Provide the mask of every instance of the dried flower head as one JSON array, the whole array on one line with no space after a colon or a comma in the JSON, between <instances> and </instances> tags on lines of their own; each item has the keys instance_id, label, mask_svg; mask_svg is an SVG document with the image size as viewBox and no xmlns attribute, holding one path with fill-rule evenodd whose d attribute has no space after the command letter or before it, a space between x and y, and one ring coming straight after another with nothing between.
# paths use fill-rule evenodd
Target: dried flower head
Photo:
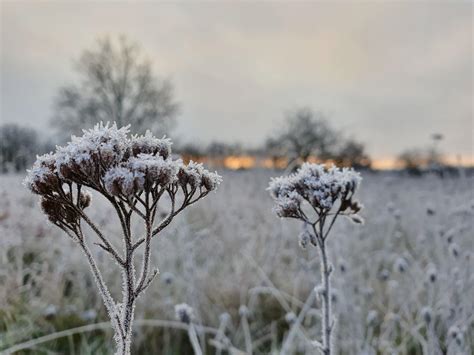
<instances>
[{"instance_id":1,"label":"dried flower head","mask_svg":"<svg viewBox=\"0 0 474 355\"><path fill-rule=\"evenodd\" d=\"M326 248L326 240L338 216L343 215L349 217L354 223L363 224L363 219L356 214L364 207L353 198L361 180L360 174L351 169L334 167L328 168L321 164L315 164L305 163L297 172L289 176L284 176L271 179L268 189L275 203L274 211L280 218L292 218L301 220L304 224L304 228L299 237L301 247L306 248L310 243L319 249L321 260L320 268L322 283L314 288L317 299L322 299L322 331L323 337L320 350L325 354L331 354L331 335L333 328L331 324L331 301L336 302L338 298L336 292L331 292L330 279L333 269L328 259Z\"/></svg>"},{"instance_id":2,"label":"dried flower head","mask_svg":"<svg viewBox=\"0 0 474 355\"><path fill-rule=\"evenodd\" d=\"M315 164L305 163L297 172L289 176L274 178L271 181L268 189L276 204L274 210L279 217L299 218L304 219L304 213L301 206L305 202L312 206L320 215L328 213L337 203L339 211L348 215L354 215L362 209L362 205L353 199L354 194L359 186L361 179L360 174L354 171L353 169L332 167L328 169L322 164ZM362 219L358 218L354 222L361 223Z\"/></svg>"},{"instance_id":3,"label":"dried flower head","mask_svg":"<svg viewBox=\"0 0 474 355\"><path fill-rule=\"evenodd\" d=\"M150 267L152 238L168 226L176 215L217 188L222 180L218 174L209 172L200 164L192 162L185 166L181 160L171 158L171 141L166 138L158 139L148 131L142 136L129 136L129 128L100 123L79 137L73 136L71 141L54 152L39 157L23 182L32 192L41 196L41 208L51 222L60 228L79 245L87 258L113 326L118 348L117 354L130 354L134 307L138 298L150 284L159 271ZM85 188L94 190L106 198L114 208L120 221L124 245L123 253L118 250L84 211L91 204L91 195ZM118 302L111 295L89 248L87 240L80 221L85 222L96 235L99 241L95 244L107 253L121 269L123 277L123 294L126 301ZM192 320L192 309L186 305L177 305L176 311L182 321L188 323ZM143 237L132 233L132 225L137 219L143 222L145 231ZM140 271L136 269L132 260L140 248L144 249ZM165 214L159 212L159 203L164 195L167 200Z\"/></svg>"},{"instance_id":4,"label":"dried flower head","mask_svg":"<svg viewBox=\"0 0 474 355\"><path fill-rule=\"evenodd\" d=\"M378 321L379 315L377 311L375 310L370 310L367 315L366 319L366 323L370 326L374 326Z\"/></svg>"},{"instance_id":5,"label":"dried flower head","mask_svg":"<svg viewBox=\"0 0 474 355\"><path fill-rule=\"evenodd\" d=\"M171 147L172 143L170 139L164 137L160 139L157 138L152 135L151 131L147 130L145 134L138 136L139 135L132 136L131 150L133 155L136 156L139 154L148 154L156 156L160 156L164 159L167 159L171 154Z\"/></svg>"},{"instance_id":6,"label":"dried flower head","mask_svg":"<svg viewBox=\"0 0 474 355\"><path fill-rule=\"evenodd\" d=\"M433 318L433 313L431 308L429 307L423 307L420 313L421 317L426 324L430 324L432 322Z\"/></svg>"},{"instance_id":7,"label":"dried flower head","mask_svg":"<svg viewBox=\"0 0 474 355\"><path fill-rule=\"evenodd\" d=\"M194 312L192 307L185 303L175 305L175 313L176 319L186 324L192 323L190 322L194 320Z\"/></svg>"},{"instance_id":8,"label":"dried flower head","mask_svg":"<svg viewBox=\"0 0 474 355\"><path fill-rule=\"evenodd\" d=\"M436 282L437 278L437 271L436 267L433 263L429 263L431 264L428 264L427 269L426 267L427 278L430 283L432 283Z\"/></svg>"},{"instance_id":9,"label":"dried flower head","mask_svg":"<svg viewBox=\"0 0 474 355\"><path fill-rule=\"evenodd\" d=\"M285 316L285 320L289 325L290 323L290 325L294 323L296 319L296 317L295 313L290 311L291 312L286 313Z\"/></svg>"},{"instance_id":10,"label":"dried flower head","mask_svg":"<svg viewBox=\"0 0 474 355\"><path fill-rule=\"evenodd\" d=\"M64 189L65 184L70 187L74 182L78 186L86 186L103 193L130 199L144 192L156 191L162 188L173 190L171 186L180 187L188 194L199 193L203 195L210 191L215 190L222 180L218 174L209 172L200 164L192 162L185 166L181 160L174 160L170 157L171 151L171 142L168 138L156 139L148 130L145 135L128 137L129 127L117 128L116 124L110 125L101 123L89 130L85 130L82 137L73 136L72 141L62 147L57 147L56 152L39 156L23 183L33 192L42 196L42 208L52 221L64 221L74 224L78 218L76 208L83 209L90 205L90 194L80 191L78 201L74 201L70 191Z\"/></svg>"},{"instance_id":11,"label":"dried flower head","mask_svg":"<svg viewBox=\"0 0 474 355\"><path fill-rule=\"evenodd\" d=\"M408 268L408 264L404 257L399 257L395 260L394 265L394 269L400 273L404 273Z\"/></svg>"}]
</instances>

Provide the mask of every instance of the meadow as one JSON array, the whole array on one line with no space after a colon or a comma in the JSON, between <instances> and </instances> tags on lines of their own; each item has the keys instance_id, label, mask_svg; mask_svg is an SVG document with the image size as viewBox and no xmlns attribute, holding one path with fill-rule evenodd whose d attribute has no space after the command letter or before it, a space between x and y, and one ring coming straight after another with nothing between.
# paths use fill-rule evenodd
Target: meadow
<instances>
[{"instance_id":1,"label":"meadow","mask_svg":"<svg viewBox=\"0 0 474 355\"><path fill-rule=\"evenodd\" d=\"M196 206L187 210L153 242L153 264L159 268L159 276L138 301L133 349L135 354L191 354L192 350L183 324L175 321L174 306L184 302L193 307L197 333L205 353L279 353L293 323L303 307L307 307L304 319L290 346L291 353L315 353L310 340L319 337L321 301L317 296L308 300L308 296L320 281L319 256L314 248L301 249L297 240L302 225L278 219L272 211L272 201L266 190L270 177L281 175L282 171L251 170L247 171L220 171L224 180L221 186ZM337 221L329 241L330 258L333 265L333 308L337 317L335 348L337 354L474 354L474 199L473 176L440 178L436 176L410 177L399 173L365 172L358 197L363 204L364 225L357 225L341 218ZM21 184L23 176L6 174L0 178L0 352L39 337L52 335L48 341L17 348L19 354L110 354L113 346L105 310L83 255L63 232L49 223L38 207L37 197L28 192ZM119 235L119 224L106 202L100 200L91 207L91 216L109 236ZM113 293L120 293L121 285L110 260L100 248L93 248L101 270Z\"/></svg>"}]
</instances>

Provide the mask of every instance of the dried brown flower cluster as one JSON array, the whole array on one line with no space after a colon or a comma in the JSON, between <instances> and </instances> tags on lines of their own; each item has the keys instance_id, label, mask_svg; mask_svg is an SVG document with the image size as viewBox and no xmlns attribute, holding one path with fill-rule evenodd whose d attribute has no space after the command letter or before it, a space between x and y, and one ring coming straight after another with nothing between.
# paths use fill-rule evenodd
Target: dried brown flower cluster
<instances>
[{"instance_id":1,"label":"dried brown flower cluster","mask_svg":"<svg viewBox=\"0 0 474 355\"><path fill-rule=\"evenodd\" d=\"M33 192L41 196L41 207L51 222L66 232L68 236L78 243L84 252L91 267L100 292L114 327L118 354L128 355L130 351L131 334L135 303L139 295L146 289L157 274L157 270L151 272L150 267L151 240L172 221L176 215L217 188L222 178L216 173L209 172L200 164L192 162L186 165L179 159L175 160L171 156L171 141L165 138L161 139L156 138L149 132L141 136L128 136L128 128L100 124L78 137L73 137L71 142L62 147L57 147L56 152L44 155L39 157L25 180L25 185ZM93 257L82 229L82 222L86 222L99 238L98 246L107 252L122 270L123 286L122 299L120 303L115 301L110 294ZM123 252L119 252L84 211L91 204L91 194L85 188L95 190L109 201L117 213L122 229ZM137 215L145 223L145 236L133 236L131 225L132 215ZM158 205L164 198L170 212L157 224ZM134 258L143 244L142 268L137 273L134 266Z\"/></svg>"}]
</instances>

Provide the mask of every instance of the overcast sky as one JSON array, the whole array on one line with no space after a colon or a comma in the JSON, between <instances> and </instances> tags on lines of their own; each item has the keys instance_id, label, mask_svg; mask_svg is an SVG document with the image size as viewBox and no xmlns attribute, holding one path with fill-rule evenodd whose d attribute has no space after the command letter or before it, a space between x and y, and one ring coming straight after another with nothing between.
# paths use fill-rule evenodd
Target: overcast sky
<instances>
[{"instance_id":1,"label":"overcast sky","mask_svg":"<svg viewBox=\"0 0 474 355\"><path fill-rule=\"evenodd\" d=\"M52 102L58 87L75 79L73 60L99 36L107 34L124 34L140 43L153 65L156 74L170 77L175 87L176 98L183 105L178 127L172 135L187 141L208 142L215 139L256 145L276 129L286 110L305 105L324 111L336 127L365 142L373 157L392 156L406 148L429 144L431 133L440 132L447 137L442 144L446 153L473 156L473 6L470 2L446 3L413 2L315 3L237 3L197 2L191 3L115 2L12 2L1 1L1 122L16 122L47 131Z\"/></svg>"}]
</instances>

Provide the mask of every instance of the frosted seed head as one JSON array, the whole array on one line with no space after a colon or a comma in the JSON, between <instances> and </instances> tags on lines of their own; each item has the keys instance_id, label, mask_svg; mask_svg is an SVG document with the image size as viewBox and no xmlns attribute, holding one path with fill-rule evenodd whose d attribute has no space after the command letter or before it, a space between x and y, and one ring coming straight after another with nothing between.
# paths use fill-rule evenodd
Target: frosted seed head
<instances>
[{"instance_id":1,"label":"frosted seed head","mask_svg":"<svg viewBox=\"0 0 474 355\"><path fill-rule=\"evenodd\" d=\"M307 201L315 208L321 210L321 213L328 213L338 201L340 204L340 210L348 214L353 214L361 210L362 205L353 200L353 195L359 186L361 179L360 174L351 169L345 168L341 169L334 167L327 169L321 164L315 164L305 163L297 172L291 175L274 178L271 179L268 190L275 202L275 206L274 211L278 216L283 217L302 218L301 205L303 201Z\"/></svg>"},{"instance_id":2,"label":"frosted seed head","mask_svg":"<svg viewBox=\"0 0 474 355\"><path fill-rule=\"evenodd\" d=\"M347 264L345 260L341 259L339 261L339 269L342 274L345 274L347 270Z\"/></svg>"},{"instance_id":3,"label":"frosted seed head","mask_svg":"<svg viewBox=\"0 0 474 355\"><path fill-rule=\"evenodd\" d=\"M129 197L138 192L144 189L144 174L137 170L133 171L125 167L118 166L112 168L107 171L104 177L104 181L106 189L111 195L117 195L121 194L127 197Z\"/></svg>"},{"instance_id":4,"label":"frosted seed head","mask_svg":"<svg viewBox=\"0 0 474 355\"><path fill-rule=\"evenodd\" d=\"M97 313L94 309L90 309L85 311L80 314L80 318L84 321L89 322L94 321L97 317Z\"/></svg>"},{"instance_id":5,"label":"frosted seed head","mask_svg":"<svg viewBox=\"0 0 474 355\"><path fill-rule=\"evenodd\" d=\"M31 169L27 170L27 175L23 181L23 185L32 191L33 193L41 195L49 194L57 190L60 183L60 181L56 173L55 165L56 155L52 153L48 153L41 156L37 156L37 159Z\"/></svg>"},{"instance_id":6,"label":"frosted seed head","mask_svg":"<svg viewBox=\"0 0 474 355\"><path fill-rule=\"evenodd\" d=\"M382 281L387 281L389 279L390 275L390 271L387 269L382 269L379 274L379 279Z\"/></svg>"},{"instance_id":7,"label":"frosted seed head","mask_svg":"<svg viewBox=\"0 0 474 355\"><path fill-rule=\"evenodd\" d=\"M242 317L249 317L250 313L249 309L248 308L246 305L241 305L239 308L239 315Z\"/></svg>"},{"instance_id":8,"label":"frosted seed head","mask_svg":"<svg viewBox=\"0 0 474 355\"><path fill-rule=\"evenodd\" d=\"M87 191L81 191L80 196L79 203L79 207L82 209L84 209L90 206L91 201L92 197L91 193Z\"/></svg>"},{"instance_id":9,"label":"frosted seed head","mask_svg":"<svg viewBox=\"0 0 474 355\"><path fill-rule=\"evenodd\" d=\"M444 233L447 243L449 244L453 243L455 234L455 231L452 229L451 229Z\"/></svg>"},{"instance_id":10,"label":"frosted seed head","mask_svg":"<svg viewBox=\"0 0 474 355\"><path fill-rule=\"evenodd\" d=\"M174 275L170 272L165 272L164 274L163 272L162 278L165 284L169 285L173 283L174 279Z\"/></svg>"},{"instance_id":11,"label":"frosted seed head","mask_svg":"<svg viewBox=\"0 0 474 355\"><path fill-rule=\"evenodd\" d=\"M222 181L222 177L216 172L212 173L205 169L202 164L195 162L191 160L188 165L180 164L177 174L177 178L178 182L184 190L190 188L191 190L200 188L202 187L208 191L215 190L219 185Z\"/></svg>"},{"instance_id":12,"label":"frosted seed head","mask_svg":"<svg viewBox=\"0 0 474 355\"><path fill-rule=\"evenodd\" d=\"M311 237L310 233L306 230L303 230L299 235L299 244L302 249L306 249L306 248L309 244L311 241Z\"/></svg>"},{"instance_id":13,"label":"frosted seed head","mask_svg":"<svg viewBox=\"0 0 474 355\"><path fill-rule=\"evenodd\" d=\"M51 304L49 304L43 311L43 316L47 318L51 318L57 315L58 313L58 309L55 305Z\"/></svg>"},{"instance_id":14,"label":"frosted seed head","mask_svg":"<svg viewBox=\"0 0 474 355\"><path fill-rule=\"evenodd\" d=\"M219 315L219 319L220 323L224 325L229 323L231 321L231 317L229 313L225 312Z\"/></svg>"},{"instance_id":15,"label":"frosted seed head","mask_svg":"<svg viewBox=\"0 0 474 355\"><path fill-rule=\"evenodd\" d=\"M56 169L61 177L78 183L86 181L97 183L96 179L104 174L103 172L113 166L120 164L129 154L129 140L127 137L129 130L129 126L118 128L116 124L111 125L107 122L105 125L101 122L89 130L83 130L83 135L79 137L72 136L71 141L62 147L57 147L56 152L57 157L56 162Z\"/></svg>"},{"instance_id":16,"label":"frosted seed head","mask_svg":"<svg viewBox=\"0 0 474 355\"><path fill-rule=\"evenodd\" d=\"M295 313L291 312L287 312L289 313L286 313L285 317L285 321L289 324L290 324L290 325L294 323L296 319L296 317Z\"/></svg>"},{"instance_id":17,"label":"frosted seed head","mask_svg":"<svg viewBox=\"0 0 474 355\"><path fill-rule=\"evenodd\" d=\"M426 208L426 212L428 216L432 216L435 215L435 208L433 206L429 205Z\"/></svg>"},{"instance_id":18,"label":"frosted seed head","mask_svg":"<svg viewBox=\"0 0 474 355\"><path fill-rule=\"evenodd\" d=\"M192 307L185 303L175 305L175 311L176 319L186 324L190 324L194 319L194 312Z\"/></svg>"},{"instance_id":19,"label":"frosted seed head","mask_svg":"<svg viewBox=\"0 0 474 355\"><path fill-rule=\"evenodd\" d=\"M405 272L408 270L408 264L404 258L402 257L398 257L395 261L394 265L394 269L400 273L404 273Z\"/></svg>"},{"instance_id":20,"label":"frosted seed head","mask_svg":"<svg viewBox=\"0 0 474 355\"><path fill-rule=\"evenodd\" d=\"M290 196L286 197L281 197L275 200L276 204L273 210L277 215L279 217L284 218L286 217L290 218L291 217L298 218L302 217L301 212L301 199L297 196Z\"/></svg>"},{"instance_id":21,"label":"frosted seed head","mask_svg":"<svg viewBox=\"0 0 474 355\"><path fill-rule=\"evenodd\" d=\"M59 223L64 224L73 225L78 223L80 216L78 212L72 207L61 202L55 198L43 197L40 203L41 208L51 222L55 224Z\"/></svg>"},{"instance_id":22,"label":"frosted seed head","mask_svg":"<svg viewBox=\"0 0 474 355\"><path fill-rule=\"evenodd\" d=\"M172 159L164 159L160 156L156 156L148 154L139 154L138 156L130 158L128 162L128 168L134 172L138 172L143 176L146 183L146 188L149 189L154 185L165 186L171 184L177 181L177 175L181 164L180 160L173 161Z\"/></svg>"},{"instance_id":23,"label":"frosted seed head","mask_svg":"<svg viewBox=\"0 0 474 355\"><path fill-rule=\"evenodd\" d=\"M462 347L464 342L464 335L462 330L458 328L458 330L454 338L456 343L459 347Z\"/></svg>"},{"instance_id":24,"label":"frosted seed head","mask_svg":"<svg viewBox=\"0 0 474 355\"><path fill-rule=\"evenodd\" d=\"M367 315L366 320L367 325L369 326L373 326L377 323L378 319L378 312L375 310L370 310Z\"/></svg>"},{"instance_id":25,"label":"frosted seed head","mask_svg":"<svg viewBox=\"0 0 474 355\"><path fill-rule=\"evenodd\" d=\"M435 283L437 279L437 270L435 265L431 263L429 264L428 265L426 271L428 281L431 283Z\"/></svg>"},{"instance_id":26,"label":"frosted seed head","mask_svg":"<svg viewBox=\"0 0 474 355\"><path fill-rule=\"evenodd\" d=\"M430 324L432 321L433 317L433 313L431 308L429 307L423 307L420 313L421 317L426 324Z\"/></svg>"},{"instance_id":27,"label":"frosted seed head","mask_svg":"<svg viewBox=\"0 0 474 355\"><path fill-rule=\"evenodd\" d=\"M455 324L448 329L448 337L453 340L455 340L459 337L460 331L460 330Z\"/></svg>"},{"instance_id":28,"label":"frosted seed head","mask_svg":"<svg viewBox=\"0 0 474 355\"><path fill-rule=\"evenodd\" d=\"M202 184L206 190L210 191L214 190L219 186L222 181L222 177L215 172L208 172L206 169L203 173L202 178Z\"/></svg>"},{"instance_id":29,"label":"frosted seed head","mask_svg":"<svg viewBox=\"0 0 474 355\"><path fill-rule=\"evenodd\" d=\"M155 156L160 156L164 159L167 159L171 154L171 147L172 143L170 139L165 137L159 139L153 136L154 135L148 129L144 135L136 135L132 136L130 144L133 156L136 156L140 154L149 154Z\"/></svg>"},{"instance_id":30,"label":"frosted seed head","mask_svg":"<svg viewBox=\"0 0 474 355\"><path fill-rule=\"evenodd\" d=\"M454 258L457 258L459 255L460 254L459 247L456 243L452 243L449 248L451 253Z\"/></svg>"}]
</instances>

